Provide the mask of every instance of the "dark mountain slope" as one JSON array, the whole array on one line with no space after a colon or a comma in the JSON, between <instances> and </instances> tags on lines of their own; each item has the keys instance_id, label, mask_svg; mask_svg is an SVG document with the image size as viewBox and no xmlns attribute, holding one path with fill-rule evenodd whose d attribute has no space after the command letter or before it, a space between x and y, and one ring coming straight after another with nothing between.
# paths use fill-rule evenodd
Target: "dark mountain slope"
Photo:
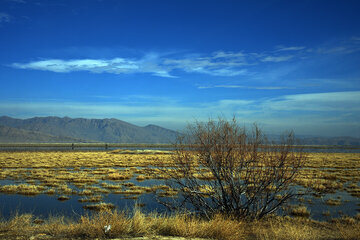
<instances>
[{"instance_id":1,"label":"dark mountain slope","mask_svg":"<svg viewBox=\"0 0 360 240\"><path fill-rule=\"evenodd\" d=\"M128 143L167 143L172 142L175 138L177 133L174 131L159 127L160 126L150 125L145 127L141 127L116 119L92 119L78 118L74 119L66 117L62 118L56 117L37 117L23 120L6 117L0 117L0 125L4 125L9 127L21 129L29 131L34 131L55 136L82 139L101 142Z\"/></svg>"},{"instance_id":2,"label":"dark mountain slope","mask_svg":"<svg viewBox=\"0 0 360 240\"><path fill-rule=\"evenodd\" d=\"M23 120L7 117L0 117L0 141L3 142L97 142L120 143L173 143L177 135L177 132L154 125L148 125L144 127L140 127L117 119L93 119L77 118L75 119L66 117L62 118L56 117L37 117ZM360 139L349 137L315 137L303 136L299 138L300 144L309 145L360 145ZM276 135L269 135L269 138L275 141L280 137Z\"/></svg>"},{"instance_id":3,"label":"dark mountain slope","mask_svg":"<svg viewBox=\"0 0 360 240\"><path fill-rule=\"evenodd\" d=\"M5 126L0 126L0 142L3 143L7 143L9 142L14 143L18 142L25 143L44 142L49 143L63 143L70 142L74 143L81 142L87 142L83 140L67 137L62 137L45 134L40 132L24 130L23 129L13 128Z\"/></svg>"}]
</instances>

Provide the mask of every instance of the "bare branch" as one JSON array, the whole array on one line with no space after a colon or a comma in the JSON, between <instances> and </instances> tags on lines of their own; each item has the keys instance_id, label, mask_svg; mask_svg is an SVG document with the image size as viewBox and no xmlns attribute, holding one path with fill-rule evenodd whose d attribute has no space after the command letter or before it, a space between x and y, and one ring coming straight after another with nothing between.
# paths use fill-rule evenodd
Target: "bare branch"
<instances>
[{"instance_id":1,"label":"bare branch","mask_svg":"<svg viewBox=\"0 0 360 240\"><path fill-rule=\"evenodd\" d=\"M240 218L261 218L276 211L292 197L296 195L292 192L291 185L303 164L306 155L300 151L295 151L294 146L295 140L293 131L283 137L281 143L270 143L266 137L256 125L249 132L244 128L239 127L234 117L230 122L220 118L216 121L210 119L207 123L196 122L195 124L188 126L187 132L179 138L174 146L175 152L173 157L174 163L174 169L170 177L169 186L179 191L179 198L173 199L171 203L207 216L218 213L222 213Z\"/></svg>"}]
</instances>

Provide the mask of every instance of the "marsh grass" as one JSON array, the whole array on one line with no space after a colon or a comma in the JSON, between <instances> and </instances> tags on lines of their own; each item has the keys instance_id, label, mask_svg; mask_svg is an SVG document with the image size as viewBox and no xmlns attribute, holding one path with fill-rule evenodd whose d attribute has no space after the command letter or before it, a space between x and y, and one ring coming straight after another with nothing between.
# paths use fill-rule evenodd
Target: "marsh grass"
<instances>
[{"instance_id":1,"label":"marsh grass","mask_svg":"<svg viewBox=\"0 0 360 240\"><path fill-rule=\"evenodd\" d=\"M306 206L293 206L292 208L291 206L290 214L294 216L301 217L306 217L306 218L310 216L310 212L307 208Z\"/></svg>"},{"instance_id":2,"label":"marsh grass","mask_svg":"<svg viewBox=\"0 0 360 240\"><path fill-rule=\"evenodd\" d=\"M112 193L116 194L129 195L140 195L145 191L143 191L140 189L128 189L126 190L117 190Z\"/></svg>"},{"instance_id":3,"label":"marsh grass","mask_svg":"<svg viewBox=\"0 0 360 240\"><path fill-rule=\"evenodd\" d=\"M56 189L52 188L48 188L50 189L47 189L45 193L49 195L54 195L56 193Z\"/></svg>"},{"instance_id":4,"label":"marsh grass","mask_svg":"<svg viewBox=\"0 0 360 240\"><path fill-rule=\"evenodd\" d=\"M54 199L62 195L66 196L79 195L85 204L101 202L100 195L111 193L121 194L126 198L136 199L142 194L155 192L158 196L167 197L174 197L178 193L165 185L156 185L149 187L142 187L136 185L145 185L147 180L154 179L162 181L168 179L170 175L174 175L174 165L171 154L147 151L146 154L123 151L119 154L103 152L84 152L77 151L73 152L0 152L0 179L13 182L12 184L0 185L0 192L6 194L20 194L28 196L35 196L39 194L54 195ZM297 184L307 189L311 189L315 195L321 197L341 190L345 191L354 197L360 198L360 177L359 173L360 163L360 153L311 153L296 181ZM212 175L202 169L194 163L194 173L198 174L198 179L213 179ZM308 217L308 210L300 209L295 215ZM212 189L205 187L198 190L206 194L212 194ZM177 221L174 216L168 216L167 221ZM269 226L264 223L258 223L262 226ZM192 219L191 221L201 221ZM268 236L273 236L273 232ZM141 180L145 182L140 184Z\"/></svg>"},{"instance_id":5,"label":"marsh grass","mask_svg":"<svg viewBox=\"0 0 360 240\"><path fill-rule=\"evenodd\" d=\"M85 205L84 204L83 208L91 210L100 211L105 211L110 210L115 208L115 205L110 203L108 203L100 202L100 203Z\"/></svg>"},{"instance_id":6,"label":"marsh grass","mask_svg":"<svg viewBox=\"0 0 360 240\"><path fill-rule=\"evenodd\" d=\"M100 202L102 200L103 196L101 195L96 195L94 196L86 197L78 199L79 202Z\"/></svg>"},{"instance_id":7,"label":"marsh grass","mask_svg":"<svg viewBox=\"0 0 360 240\"><path fill-rule=\"evenodd\" d=\"M134 173L130 173L126 172L128 173L111 173L107 175L107 179L110 180L128 180L132 178L133 174Z\"/></svg>"},{"instance_id":8,"label":"marsh grass","mask_svg":"<svg viewBox=\"0 0 360 240\"><path fill-rule=\"evenodd\" d=\"M136 180L140 182L145 180L148 179L146 176L142 175L138 175L136 178Z\"/></svg>"},{"instance_id":9,"label":"marsh grass","mask_svg":"<svg viewBox=\"0 0 360 240\"><path fill-rule=\"evenodd\" d=\"M333 206L337 206L341 204L341 200L337 199L329 199L324 202L328 205Z\"/></svg>"},{"instance_id":10,"label":"marsh grass","mask_svg":"<svg viewBox=\"0 0 360 240\"><path fill-rule=\"evenodd\" d=\"M60 201L66 201L70 199L70 197L62 195L63 196L59 196L57 199Z\"/></svg>"},{"instance_id":11,"label":"marsh grass","mask_svg":"<svg viewBox=\"0 0 360 240\"><path fill-rule=\"evenodd\" d=\"M21 184L19 185L5 185L1 187L0 186L0 191L6 193L15 193L25 195L37 195L42 193L42 192L45 188L42 186L33 185L25 184Z\"/></svg>"},{"instance_id":12,"label":"marsh grass","mask_svg":"<svg viewBox=\"0 0 360 240\"><path fill-rule=\"evenodd\" d=\"M355 187L357 188L351 188L347 189L347 192L351 195L355 197L356 197L360 198L360 187Z\"/></svg>"},{"instance_id":13,"label":"marsh grass","mask_svg":"<svg viewBox=\"0 0 360 240\"><path fill-rule=\"evenodd\" d=\"M109 189L98 187L100 186L87 186L86 188L96 194L107 194L111 192Z\"/></svg>"},{"instance_id":14,"label":"marsh grass","mask_svg":"<svg viewBox=\"0 0 360 240\"><path fill-rule=\"evenodd\" d=\"M329 217L331 215L330 211L325 211L321 214L324 216Z\"/></svg>"},{"instance_id":15,"label":"marsh grass","mask_svg":"<svg viewBox=\"0 0 360 240\"><path fill-rule=\"evenodd\" d=\"M82 191L78 193L78 195L85 196L93 195L95 193L91 190L89 189L86 189L82 190Z\"/></svg>"},{"instance_id":16,"label":"marsh grass","mask_svg":"<svg viewBox=\"0 0 360 240\"><path fill-rule=\"evenodd\" d=\"M68 195L72 194L76 194L77 192L71 188L65 183L61 185L57 188L57 191L62 194L66 194Z\"/></svg>"},{"instance_id":17,"label":"marsh grass","mask_svg":"<svg viewBox=\"0 0 360 240\"><path fill-rule=\"evenodd\" d=\"M41 235L47 239L67 239L122 238L147 236L156 239L161 239L154 236L169 236L189 238L198 238L223 240L256 239L265 240L270 239L275 240L316 239L357 239L360 234L360 223L359 219L347 217L329 222L319 222L307 219L300 218L278 217L271 216L260 221L251 221L251 222L236 220L219 215L215 215L209 220L203 219L183 213L178 213L170 215L163 215L155 213L145 214L140 211L138 207L132 212L116 211L107 209L90 215L83 215L78 220L72 219L67 219L61 216L53 217L46 219L37 219L32 214L14 215L10 220L0 220L0 238L9 239L30 239ZM104 226L111 225L111 230L105 233Z\"/></svg>"},{"instance_id":18,"label":"marsh grass","mask_svg":"<svg viewBox=\"0 0 360 240\"><path fill-rule=\"evenodd\" d=\"M111 184L104 182L100 184L102 185L101 186L104 188L113 190L114 189L122 189L123 187L123 185L119 184Z\"/></svg>"}]
</instances>

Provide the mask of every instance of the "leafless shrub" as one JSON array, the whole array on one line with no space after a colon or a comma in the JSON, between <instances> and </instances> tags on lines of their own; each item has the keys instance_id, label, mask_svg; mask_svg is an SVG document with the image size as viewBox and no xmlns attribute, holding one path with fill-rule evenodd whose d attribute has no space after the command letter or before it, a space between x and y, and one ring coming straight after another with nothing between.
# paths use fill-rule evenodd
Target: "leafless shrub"
<instances>
[{"instance_id":1,"label":"leafless shrub","mask_svg":"<svg viewBox=\"0 0 360 240\"><path fill-rule=\"evenodd\" d=\"M259 219L279 209L285 202L297 194L291 188L294 179L301 167L306 156L303 152L294 150L294 136L292 132L283 137L280 143L270 143L260 129L254 124L253 128L249 131L239 126L234 118L231 122L223 119L211 120L205 123L199 122L188 126L187 131L179 137L175 145L174 164L174 170L166 172L171 175L168 185L179 192L178 197L170 199L161 199L162 203L169 207L179 210L188 209L209 217L219 213L238 218L244 218Z\"/></svg>"}]
</instances>

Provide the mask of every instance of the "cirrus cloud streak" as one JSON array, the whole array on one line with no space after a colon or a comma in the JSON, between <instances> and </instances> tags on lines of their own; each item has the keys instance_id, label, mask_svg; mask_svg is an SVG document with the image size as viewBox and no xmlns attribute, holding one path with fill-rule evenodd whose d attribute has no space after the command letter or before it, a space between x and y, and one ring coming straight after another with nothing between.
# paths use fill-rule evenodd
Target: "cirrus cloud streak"
<instances>
[{"instance_id":1,"label":"cirrus cloud streak","mask_svg":"<svg viewBox=\"0 0 360 240\"><path fill-rule=\"evenodd\" d=\"M178 70L188 73L196 73L214 76L230 77L244 75L251 75L247 67L267 63L274 63L283 62L291 60L294 56L290 55L281 55L270 53L245 53L241 51L235 52L216 51L207 56L197 54L193 54L182 56L165 56L153 53L145 55L141 58L126 58L118 57L110 59L94 59L90 58L84 59L46 59L24 63L14 63L9 66L21 69L28 69L57 72L62 73L77 71L87 71L93 73L132 74L137 73L149 73L155 76L166 77L175 77L171 71Z\"/></svg>"},{"instance_id":2,"label":"cirrus cloud streak","mask_svg":"<svg viewBox=\"0 0 360 240\"><path fill-rule=\"evenodd\" d=\"M259 52L231 51L225 51L221 50L206 54L181 54L177 53L165 54L151 52L140 57L134 58L115 57L110 59L95 58L75 59L60 59L52 58L33 61L22 63L17 62L10 64L11 67L23 69L28 69L57 72L60 73L78 71L85 71L93 73L102 73L123 74L146 73L156 76L171 78L177 77L174 73L175 70L185 73L193 74L194 73L224 77L247 76L251 77L269 65L272 67L281 66L287 63L297 63L303 59L315 58L322 55L351 54L360 51L360 46L355 37L345 43L315 48L307 48L303 46L281 46L269 51ZM9 16L0 14L0 20L5 21L9 21Z\"/></svg>"}]
</instances>

